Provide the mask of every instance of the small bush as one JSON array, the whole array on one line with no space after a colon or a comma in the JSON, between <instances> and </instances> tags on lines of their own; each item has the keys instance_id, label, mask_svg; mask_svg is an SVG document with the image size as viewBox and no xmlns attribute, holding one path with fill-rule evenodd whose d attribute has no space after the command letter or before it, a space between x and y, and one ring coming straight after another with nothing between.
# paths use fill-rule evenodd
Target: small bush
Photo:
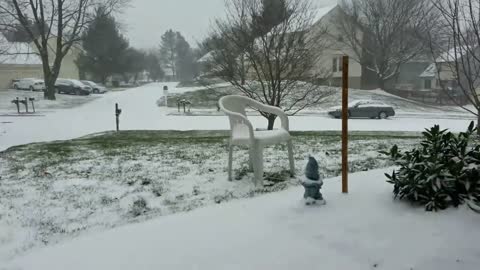
<instances>
[{"instance_id":1,"label":"small bush","mask_svg":"<svg viewBox=\"0 0 480 270\"><path fill-rule=\"evenodd\" d=\"M139 198L133 202L131 212L135 217L139 216L147 212L148 210L147 201L143 198Z\"/></svg>"},{"instance_id":2,"label":"small bush","mask_svg":"<svg viewBox=\"0 0 480 270\"><path fill-rule=\"evenodd\" d=\"M442 130L437 126L423 132L424 139L418 148L402 153L395 144L389 152L382 152L389 155L400 168L390 175L386 174L389 183L393 184L395 198L408 200L413 203L423 205L427 211L436 211L445 209L451 206L457 207L465 203L473 210L480 213L480 145L471 145L470 139L476 130L472 121L466 132L456 135L446 130Z\"/></svg>"}]
</instances>

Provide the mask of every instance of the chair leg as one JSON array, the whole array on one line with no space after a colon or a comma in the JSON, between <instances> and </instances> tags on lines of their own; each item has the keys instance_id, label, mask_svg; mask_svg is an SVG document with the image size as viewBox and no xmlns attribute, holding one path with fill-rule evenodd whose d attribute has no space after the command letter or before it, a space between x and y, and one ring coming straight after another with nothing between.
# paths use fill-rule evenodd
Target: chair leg
<instances>
[{"instance_id":1,"label":"chair leg","mask_svg":"<svg viewBox=\"0 0 480 270\"><path fill-rule=\"evenodd\" d=\"M263 148L260 146L252 146L253 152L253 161L254 177L255 185L258 187L263 187Z\"/></svg>"},{"instance_id":2,"label":"chair leg","mask_svg":"<svg viewBox=\"0 0 480 270\"><path fill-rule=\"evenodd\" d=\"M253 168L254 160L254 149L252 146L249 150L249 171L252 172L254 171L254 166Z\"/></svg>"},{"instance_id":3,"label":"chair leg","mask_svg":"<svg viewBox=\"0 0 480 270\"><path fill-rule=\"evenodd\" d=\"M289 140L288 143L288 152L290 168L290 173L291 177L295 176L295 167L294 163L293 148L293 144L291 140Z\"/></svg>"},{"instance_id":4,"label":"chair leg","mask_svg":"<svg viewBox=\"0 0 480 270\"><path fill-rule=\"evenodd\" d=\"M229 148L228 166L228 181L232 181L233 180L232 175L232 170L233 154L233 145L230 145Z\"/></svg>"}]
</instances>

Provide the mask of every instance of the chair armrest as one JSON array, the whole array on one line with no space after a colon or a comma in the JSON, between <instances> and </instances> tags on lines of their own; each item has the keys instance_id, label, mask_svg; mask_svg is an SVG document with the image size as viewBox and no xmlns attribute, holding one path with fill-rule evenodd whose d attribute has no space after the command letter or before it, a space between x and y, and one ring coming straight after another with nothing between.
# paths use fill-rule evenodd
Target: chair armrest
<instances>
[{"instance_id":1,"label":"chair armrest","mask_svg":"<svg viewBox=\"0 0 480 270\"><path fill-rule=\"evenodd\" d=\"M288 117L285 112L281 109L277 107L264 104L257 101L253 101L250 105L254 108L267 113L273 114L279 117L281 121L281 125L283 129L289 131L289 121Z\"/></svg>"},{"instance_id":2,"label":"chair armrest","mask_svg":"<svg viewBox=\"0 0 480 270\"><path fill-rule=\"evenodd\" d=\"M231 124L231 128L232 136L234 135L233 132L235 131L235 127L236 123L240 123L248 127L249 136L252 141L254 137L254 130L253 126L246 116L243 115L239 113L228 111L224 111L225 114L229 117Z\"/></svg>"}]
</instances>

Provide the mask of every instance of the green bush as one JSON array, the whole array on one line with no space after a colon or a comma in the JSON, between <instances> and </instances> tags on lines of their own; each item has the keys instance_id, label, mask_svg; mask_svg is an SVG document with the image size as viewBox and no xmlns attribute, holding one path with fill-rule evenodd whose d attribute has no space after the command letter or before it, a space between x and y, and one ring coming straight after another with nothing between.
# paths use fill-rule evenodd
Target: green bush
<instances>
[{"instance_id":1,"label":"green bush","mask_svg":"<svg viewBox=\"0 0 480 270\"><path fill-rule=\"evenodd\" d=\"M389 183L393 184L395 198L408 200L415 204L423 205L427 211L436 211L445 209L451 206L457 207L466 203L473 210L480 213L480 145L470 142L475 130L473 121L467 131L456 135L446 130L441 130L438 125L422 133L424 138L419 147L405 153L401 152L395 144L389 152L383 152L391 157L399 168L390 175L386 174Z\"/></svg>"}]
</instances>

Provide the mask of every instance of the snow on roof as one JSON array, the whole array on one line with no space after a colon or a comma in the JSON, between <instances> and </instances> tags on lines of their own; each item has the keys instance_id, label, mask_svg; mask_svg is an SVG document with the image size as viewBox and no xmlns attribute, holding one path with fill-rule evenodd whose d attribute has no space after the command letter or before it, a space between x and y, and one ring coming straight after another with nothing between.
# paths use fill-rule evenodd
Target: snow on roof
<instances>
[{"instance_id":1,"label":"snow on roof","mask_svg":"<svg viewBox=\"0 0 480 270\"><path fill-rule=\"evenodd\" d=\"M29 43L17 42L10 42L0 33L0 64L21 65L41 65L42 63L41 59L34 51L32 47Z\"/></svg>"},{"instance_id":2,"label":"snow on roof","mask_svg":"<svg viewBox=\"0 0 480 270\"><path fill-rule=\"evenodd\" d=\"M467 48L468 47L460 48L462 47L458 47L456 48L452 48L447 52L445 52L438 57L436 61L436 62L441 63L449 62L453 62L467 54L470 49L471 51L471 47Z\"/></svg>"},{"instance_id":3,"label":"snow on roof","mask_svg":"<svg viewBox=\"0 0 480 270\"><path fill-rule=\"evenodd\" d=\"M436 65L437 64L433 63L432 64L428 66L425 70L420 76L422 78L436 77L437 74L437 70Z\"/></svg>"},{"instance_id":4,"label":"snow on roof","mask_svg":"<svg viewBox=\"0 0 480 270\"><path fill-rule=\"evenodd\" d=\"M171 67L164 67L162 68L164 72L165 77L166 76L173 76L174 74L174 73Z\"/></svg>"},{"instance_id":5,"label":"snow on roof","mask_svg":"<svg viewBox=\"0 0 480 270\"><path fill-rule=\"evenodd\" d=\"M330 6L326 6L319 8L316 10L314 19L313 23L315 23L319 21L334 9L339 5L332 5Z\"/></svg>"},{"instance_id":6,"label":"snow on roof","mask_svg":"<svg viewBox=\"0 0 480 270\"><path fill-rule=\"evenodd\" d=\"M196 61L199 63L204 63L211 62L213 59L213 51L211 51L209 52L203 56L198 60Z\"/></svg>"}]
</instances>

